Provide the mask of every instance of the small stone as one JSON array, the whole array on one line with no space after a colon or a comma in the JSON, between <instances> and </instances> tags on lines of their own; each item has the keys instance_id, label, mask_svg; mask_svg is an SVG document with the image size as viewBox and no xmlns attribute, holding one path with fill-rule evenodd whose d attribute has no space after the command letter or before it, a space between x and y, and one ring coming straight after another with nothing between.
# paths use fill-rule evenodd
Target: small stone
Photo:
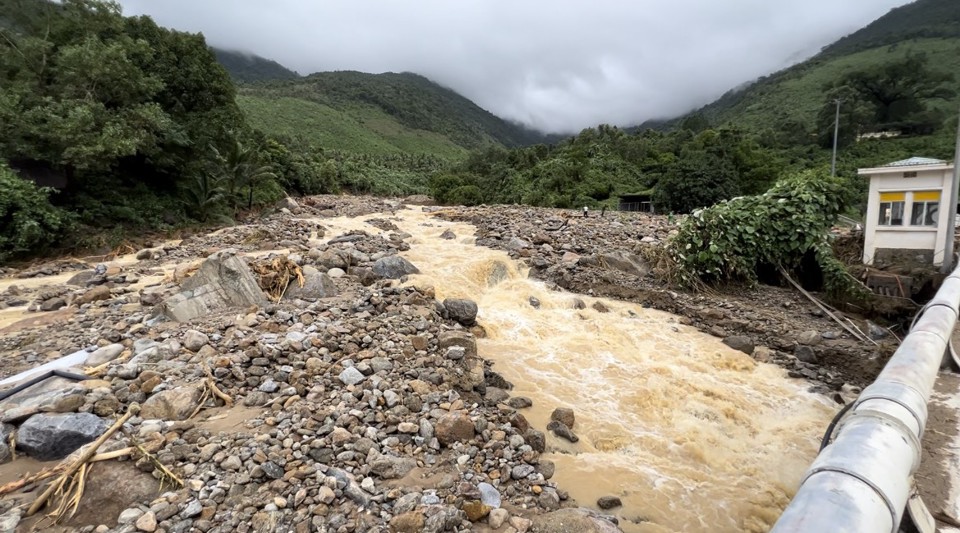
<instances>
[{"instance_id":1,"label":"small stone","mask_svg":"<svg viewBox=\"0 0 960 533\"><path fill-rule=\"evenodd\" d=\"M446 445L450 445L455 442L467 441L473 439L476 429L474 422L465 413L450 413L440 418L435 427L435 434L440 443Z\"/></svg>"},{"instance_id":2,"label":"small stone","mask_svg":"<svg viewBox=\"0 0 960 533\"><path fill-rule=\"evenodd\" d=\"M340 268L332 268L328 270L327 274L329 277L334 279L341 278L346 274L344 270Z\"/></svg>"},{"instance_id":3,"label":"small stone","mask_svg":"<svg viewBox=\"0 0 960 533\"><path fill-rule=\"evenodd\" d=\"M40 310L46 312L53 311L61 308L66 305L66 301L62 298L56 297L57 298L52 298L45 301L40 305Z\"/></svg>"},{"instance_id":4,"label":"small stone","mask_svg":"<svg viewBox=\"0 0 960 533\"><path fill-rule=\"evenodd\" d=\"M525 463L521 463L513 467L511 471L511 475L512 479L518 480L523 479L530 475L534 473L535 469L533 466Z\"/></svg>"},{"instance_id":5,"label":"small stone","mask_svg":"<svg viewBox=\"0 0 960 533\"><path fill-rule=\"evenodd\" d=\"M545 480L549 480L554 476L555 472L555 463L552 461L541 459L539 465L539 469Z\"/></svg>"},{"instance_id":6,"label":"small stone","mask_svg":"<svg viewBox=\"0 0 960 533\"><path fill-rule=\"evenodd\" d=\"M138 518L135 524L136 528L140 531L149 532L147 533L154 532L157 528L157 519L155 513L152 511L148 511Z\"/></svg>"},{"instance_id":7,"label":"small stone","mask_svg":"<svg viewBox=\"0 0 960 533\"><path fill-rule=\"evenodd\" d=\"M730 336L723 339L723 343L733 349L751 355L756 347L753 340L745 336Z\"/></svg>"},{"instance_id":8,"label":"small stone","mask_svg":"<svg viewBox=\"0 0 960 533\"><path fill-rule=\"evenodd\" d=\"M139 509L135 508L128 508L121 512L117 520L118 524L130 524L135 522L139 518L143 515L143 511Z\"/></svg>"},{"instance_id":9,"label":"small stone","mask_svg":"<svg viewBox=\"0 0 960 533\"><path fill-rule=\"evenodd\" d=\"M242 466L242 462L240 458L236 456L229 456L221 462L220 467L225 470L234 471L238 471Z\"/></svg>"},{"instance_id":10,"label":"small stone","mask_svg":"<svg viewBox=\"0 0 960 533\"><path fill-rule=\"evenodd\" d=\"M490 528L495 530L500 528L509 518L509 512L505 509L496 508L490 511L488 517L488 524Z\"/></svg>"},{"instance_id":11,"label":"small stone","mask_svg":"<svg viewBox=\"0 0 960 533\"><path fill-rule=\"evenodd\" d=\"M798 358L797 359L803 362L813 364L817 364L818 360L817 356L814 350L811 346L801 345L797 345L794 351L794 355Z\"/></svg>"},{"instance_id":12,"label":"small stone","mask_svg":"<svg viewBox=\"0 0 960 533\"><path fill-rule=\"evenodd\" d=\"M443 301L443 305L450 319L454 320L467 327L473 326L476 322L476 317L478 313L478 306L474 301L466 299L457 299L449 298Z\"/></svg>"},{"instance_id":13,"label":"small stone","mask_svg":"<svg viewBox=\"0 0 960 533\"><path fill-rule=\"evenodd\" d=\"M330 504L336 499L336 495L332 489L324 485L319 488L317 494L317 499L322 502L326 504Z\"/></svg>"},{"instance_id":14,"label":"small stone","mask_svg":"<svg viewBox=\"0 0 960 533\"><path fill-rule=\"evenodd\" d=\"M423 513L419 511L411 511L396 516L391 519L389 523L391 532L398 533L420 533L424 531L425 523L425 519Z\"/></svg>"},{"instance_id":15,"label":"small stone","mask_svg":"<svg viewBox=\"0 0 960 533\"><path fill-rule=\"evenodd\" d=\"M518 409L532 407L533 403L531 399L523 396L516 396L510 398L506 404L513 408Z\"/></svg>"},{"instance_id":16,"label":"small stone","mask_svg":"<svg viewBox=\"0 0 960 533\"><path fill-rule=\"evenodd\" d=\"M477 487L480 493L480 500L483 504L488 506L493 509L499 508L501 504L501 496L499 491L494 487L488 483L482 482Z\"/></svg>"},{"instance_id":17,"label":"small stone","mask_svg":"<svg viewBox=\"0 0 960 533\"><path fill-rule=\"evenodd\" d=\"M552 420L546 427L547 430L553 432L556 436L564 439L570 442L575 443L579 441L579 437L566 425L556 420Z\"/></svg>"},{"instance_id":18,"label":"small stone","mask_svg":"<svg viewBox=\"0 0 960 533\"><path fill-rule=\"evenodd\" d=\"M363 381L366 377L355 367L348 367L339 374L340 381L346 385L355 385Z\"/></svg>"},{"instance_id":19,"label":"small stone","mask_svg":"<svg viewBox=\"0 0 960 533\"><path fill-rule=\"evenodd\" d=\"M89 355L84 364L87 366L99 366L115 359L120 356L124 349L124 345L115 343L99 348Z\"/></svg>"},{"instance_id":20,"label":"small stone","mask_svg":"<svg viewBox=\"0 0 960 533\"><path fill-rule=\"evenodd\" d=\"M185 335L184 340L184 347L193 352L196 352L205 345L209 343L209 339L207 335L197 330L188 330Z\"/></svg>"},{"instance_id":21,"label":"small stone","mask_svg":"<svg viewBox=\"0 0 960 533\"><path fill-rule=\"evenodd\" d=\"M491 508L479 501L472 501L463 504L462 509L470 522L478 522L488 515L491 510Z\"/></svg>"},{"instance_id":22,"label":"small stone","mask_svg":"<svg viewBox=\"0 0 960 533\"><path fill-rule=\"evenodd\" d=\"M191 518L198 515L202 512L202 505L200 501L196 499L192 499L187 505L180 513L180 516L184 518Z\"/></svg>"},{"instance_id":23,"label":"small stone","mask_svg":"<svg viewBox=\"0 0 960 533\"><path fill-rule=\"evenodd\" d=\"M411 434L418 433L420 428L421 427L417 424L409 422L401 422L398 426L398 431L402 433Z\"/></svg>"},{"instance_id":24,"label":"small stone","mask_svg":"<svg viewBox=\"0 0 960 533\"><path fill-rule=\"evenodd\" d=\"M556 408L551 415L551 420L560 422L572 430L575 422L575 415L573 410L569 408Z\"/></svg>"},{"instance_id":25,"label":"small stone","mask_svg":"<svg viewBox=\"0 0 960 533\"><path fill-rule=\"evenodd\" d=\"M622 502L620 498L615 496L602 496L597 501L597 505L600 509L607 510L617 507L622 506Z\"/></svg>"},{"instance_id":26,"label":"small stone","mask_svg":"<svg viewBox=\"0 0 960 533\"><path fill-rule=\"evenodd\" d=\"M456 235L455 234L452 230L448 229L441 233L440 237L441 239L450 240L456 239Z\"/></svg>"}]
</instances>

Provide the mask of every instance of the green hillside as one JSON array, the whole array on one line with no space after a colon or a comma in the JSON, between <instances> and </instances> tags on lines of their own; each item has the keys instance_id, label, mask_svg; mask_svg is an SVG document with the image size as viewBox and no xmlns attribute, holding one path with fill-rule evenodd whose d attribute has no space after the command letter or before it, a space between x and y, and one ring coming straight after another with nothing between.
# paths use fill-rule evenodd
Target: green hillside
<instances>
[{"instance_id":1,"label":"green hillside","mask_svg":"<svg viewBox=\"0 0 960 533\"><path fill-rule=\"evenodd\" d=\"M299 98L280 96L275 97L258 94L257 90L241 88L237 101L252 126L270 134L296 138L331 150L374 155L382 155L402 153L427 153L449 158L461 158L468 151L441 135L433 132L408 128L375 106L357 104L339 109L313 101Z\"/></svg>"},{"instance_id":2,"label":"green hillside","mask_svg":"<svg viewBox=\"0 0 960 533\"><path fill-rule=\"evenodd\" d=\"M755 131L799 124L812 131L815 125L817 115L824 103L825 87L852 71L885 64L904 59L910 54L924 53L928 58L931 70L947 73L960 73L960 38L913 39L893 45L886 45L844 55L818 57L758 82L741 92L729 94L698 111L711 123L717 125L732 125ZM953 109L958 101L954 100L931 102L935 107ZM960 79L954 81L952 88L960 90Z\"/></svg>"},{"instance_id":3,"label":"green hillside","mask_svg":"<svg viewBox=\"0 0 960 533\"><path fill-rule=\"evenodd\" d=\"M256 125L268 133L289 134L293 131L320 141L340 143L343 148L361 152L382 153L398 150L410 150L452 154L463 150L500 145L511 147L543 142L544 137L539 133L505 121L484 110L466 98L419 75L408 73L369 74L351 71L318 73L295 80L279 81L244 87L239 91L243 98L239 101ZM310 123L309 130L272 117L281 114L298 122ZM338 139L344 132L352 132L348 139ZM357 128L370 131L358 133Z\"/></svg>"},{"instance_id":4,"label":"green hillside","mask_svg":"<svg viewBox=\"0 0 960 533\"><path fill-rule=\"evenodd\" d=\"M288 69L275 61L252 54L212 47L218 61L227 71L233 80L240 83L245 83L274 80L296 79L300 77L298 73Z\"/></svg>"},{"instance_id":5,"label":"green hillside","mask_svg":"<svg viewBox=\"0 0 960 533\"><path fill-rule=\"evenodd\" d=\"M815 135L817 116L824 105L829 86L837 84L849 73L892 64L920 54L926 56L930 71L951 74L960 73L960 7L955 0L919 0L911 4L895 9L862 29L824 48L820 54L800 64L760 79L744 88L728 92L716 101L683 117L669 121L652 121L644 125L658 129L678 126L686 117L703 117L713 126L733 126L756 132L773 130L783 132L791 131L798 135ZM948 99L933 99L926 103L935 109L955 109L959 102L955 96ZM960 93L960 75L944 87Z\"/></svg>"}]
</instances>

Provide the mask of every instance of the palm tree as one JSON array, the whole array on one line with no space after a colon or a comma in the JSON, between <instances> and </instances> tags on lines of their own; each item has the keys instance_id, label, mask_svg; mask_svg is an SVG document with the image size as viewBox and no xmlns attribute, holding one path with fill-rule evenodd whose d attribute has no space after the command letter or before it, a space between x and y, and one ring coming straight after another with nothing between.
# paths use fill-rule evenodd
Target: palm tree
<instances>
[{"instance_id":1,"label":"palm tree","mask_svg":"<svg viewBox=\"0 0 960 533\"><path fill-rule=\"evenodd\" d=\"M189 186L184 188L182 202L190 214L202 222L206 222L211 214L218 210L218 206L225 196L225 190L221 183L222 179L205 172L201 172L196 175L194 180Z\"/></svg>"},{"instance_id":2,"label":"palm tree","mask_svg":"<svg viewBox=\"0 0 960 533\"><path fill-rule=\"evenodd\" d=\"M269 164L262 164L259 159L259 152L255 147L245 146L238 137L234 137L226 151L222 152L212 145L210 147L221 170L221 174L227 185L226 191L236 210L236 200L238 191L245 187L248 189L248 209L252 207L254 189L264 181L276 178Z\"/></svg>"}]
</instances>

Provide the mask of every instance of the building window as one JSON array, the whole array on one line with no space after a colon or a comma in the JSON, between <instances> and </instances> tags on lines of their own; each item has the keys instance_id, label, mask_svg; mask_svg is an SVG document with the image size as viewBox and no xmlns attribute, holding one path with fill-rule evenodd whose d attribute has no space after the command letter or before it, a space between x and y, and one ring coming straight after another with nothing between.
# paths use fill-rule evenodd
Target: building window
<instances>
[{"instance_id":1,"label":"building window","mask_svg":"<svg viewBox=\"0 0 960 533\"><path fill-rule=\"evenodd\" d=\"M913 198L911 220L911 225L916 226L937 226L938 222L938 215L940 200L940 191L919 191L912 194Z\"/></svg>"},{"instance_id":2,"label":"building window","mask_svg":"<svg viewBox=\"0 0 960 533\"><path fill-rule=\"evenodd\" d=\"M902 226L904 222L905 200L905 193L901 192L886 192L880 194L879 225L884 226Z\"/></svg>"},{"instance_id":3,"label":"building window","mask_svg":"<svg viewBox=\"0 0 960 533\"><path fill-rule=\"evenodd\" d=\"M903 175L904 178L916 178L918 174L917 173L916 171L912 171L908 172L904 172Z\"/></svg>"}]
</instances>

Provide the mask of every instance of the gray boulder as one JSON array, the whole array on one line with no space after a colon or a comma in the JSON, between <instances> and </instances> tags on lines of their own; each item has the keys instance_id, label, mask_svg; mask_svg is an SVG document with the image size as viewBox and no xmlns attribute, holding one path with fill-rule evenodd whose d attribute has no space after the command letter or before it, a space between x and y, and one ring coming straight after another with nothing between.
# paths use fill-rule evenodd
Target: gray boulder
<instances>
[{"instance_id":1,"label":"gray boulder","mask_svg":"<svg viewBox=\"0 0 960 533\"><path fill-rule=\"evenodd\" d=\"M199 404L203 391L202 387L190 385L160 392L147 399L142 405L140 416L144 419L157 419L178 421L187 419L196 409Z\"/></svg>"},{"instance_id":2,"label":"gray boulder","mask_svg":"<svg viewBox=\"0 0 960 533\"><path fill-rule=\"evenodd\" d=\"M375 275L384 279L398 279L406 275L415 274L420 273L419 269L403 257L394 255L378 259L373 265L372 270Z\"/></svg>"},{"instance_id":3,"label":"gray boulder","mask_svg":"<svg viewBox=\"0 0 960 533\"><path fill-rule=\"evenodd\" d=\"M336 296L338 292L333 280L328 274L321 272L315 268L310 266L303 267L304 284L301 288L296 280L291 281L284 295L284 300L299 299L316 299Z\"/></svg>"},{"instance_id":4,"label":"gray boulder","mask_svg":"<svg viewBox=\"0 0 960 533\"><path fill-rule=\"evenodd\" d=\"M16 434L16 448L41 461L56 460L62 459L83 445L97 439L108 427L107 421L91 413L47 414L43 413L33 416L21 425Z\"/></svg>"},{"instance_id":5,"label":"gray boulder","mask_svg":"<svg viewBox=\"0 0 960 533\"><path fill-rule=\"evenodd\" d=\"M124 349L123 344L114 343L97 349L88 357L85 363L86 366L98 366L113 360L120 356Z\"/></svg>"},{"instance_id":6,"label":"gray boulder","mask_svg":"<svg viewBox=\"0 0 960 533\"><path fill-rule=\"evenodd\" d=\"M755 348L755 344L752 339L746 336L731 336L724 339L722 342L729 347L747 354L751 355Z\"/></svg>"},{"instance_id":7,"label":"gray boulder","mask_svg":"<svg viewBox=\"0 0 960 533\"><path fill-rule=\"evenodd\" d=\"M475 325L478 311L478 306L474 301L466 299L455 299L449 298L444 300L443 304L449 318L456 321L465 326L469 327Z\"/></svg>"},{"instance_id":8,"label":"gray boulder","mask_svg":"<svg viewBox=\"0 0 960 533\"><path fill-rule=\"evenodd\" d=\"M168 318L178 321L186 321L232 307L262 306L268 303L253 274L243 259L236 255L236 250L228 249L209 256L201 265L196 273L181 284L181 292L172 296L161 304L161 310Z\"/></svg>"}]
</instances>

